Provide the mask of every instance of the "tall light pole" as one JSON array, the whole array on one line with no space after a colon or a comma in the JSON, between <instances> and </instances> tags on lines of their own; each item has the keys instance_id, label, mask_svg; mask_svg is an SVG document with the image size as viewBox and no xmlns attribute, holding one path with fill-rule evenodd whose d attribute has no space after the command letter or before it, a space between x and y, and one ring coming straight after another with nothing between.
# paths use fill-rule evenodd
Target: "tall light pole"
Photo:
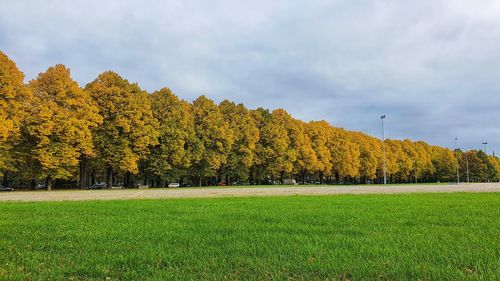
<instances>
[{"instance_id":1,"label":"tall light pole","mask_svg":"<svg viewBox=\"0 0 500 281\"><path fill-rule=\"evenodd\" d=\"M459 138L455 137L455 152L457 163L457 170L456 168L457 176L457 186L460 182L459 173L459 163L457 153L458 155L458 147L457 143L458 139Z\"/></svg>"},{"instance_id":2,"label":"tall light pole","mask_svg":"<svg viewBox=\"0 0 500 281\"><path fill-rule=\"evenodd\" d=\"M387 115L383 115L379 118L381 118L382 128L382 141L383 159L383 167L384 181L384 185L388 184L387 183L386 168L385 145L385 139L384 124L384 120L386 116Z\"/></svg>"},{"instance_id":3,"label":"tall light pole","mask_svg":"<svg viewBox=\"0 0 500 281\"><path fill-rule=\"evenodd\" d=\"M486 155L486 159L487 157L487 146L488 142L484 142L482 143L484 146L484 152ZM487 174L486 172L486 181L489 182L488 172Z\"/></svg>"}]
</instances>

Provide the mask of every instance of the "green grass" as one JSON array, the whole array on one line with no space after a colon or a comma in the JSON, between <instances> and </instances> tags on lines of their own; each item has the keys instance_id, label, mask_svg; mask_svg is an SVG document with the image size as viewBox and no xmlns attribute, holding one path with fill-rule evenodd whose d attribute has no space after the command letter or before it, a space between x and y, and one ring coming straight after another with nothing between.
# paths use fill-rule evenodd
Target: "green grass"
<instances>
[{"instance_id":1,"label":"green grass","mask_svg":"<svg viewBox=\"0 0 500 281\"><path fill-rule=\"evenodd\" d=\"M162 280L253 279L337 280L343 277L353 280L395 280L410 279L439 280L468 279L497 280L500 275L500 193L481 194L456 193L448 194L365 195L269 197L111 201L23 203L0 203L0 279L5 280L79 279Z\"/></svg>"}]
</instances>

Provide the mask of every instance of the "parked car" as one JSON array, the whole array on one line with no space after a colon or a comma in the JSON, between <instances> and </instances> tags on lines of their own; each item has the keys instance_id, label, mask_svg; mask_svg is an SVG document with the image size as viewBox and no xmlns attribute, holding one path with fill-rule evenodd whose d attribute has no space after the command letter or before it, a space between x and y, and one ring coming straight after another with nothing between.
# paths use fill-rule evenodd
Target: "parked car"
<instances>
[{"instance_id":1,"label":"parked car","mask_svg":"<svg viewBox=\"0 0 500 281\"><path fill-rule=\"evenodd\" d=\"M284 185L297 185L297 183L295 179L284 179L283 182Z\"/></svg>"},{"instance_id":2,"label":"parked car","mask_svg":"<svg viewBox=\"0 0 500 281\"><path fill-rule=\"evenodd\" d=\"M46 189L46 185L44 184L38 184L34 186L35 190Z\"/></svg>"},{"instance_id":3,"label":"parked car","mask_svg":"<svg viewBox=\"0 0 500 281\"><path fill-rule=\"evenodd\" d=\"M89 189L101 189L106 188L106 183L102 182L100 183L96 183L86 188Z\"/></svg>"},{"instance_id":4,"label":"parked car","mask_svg":"<svg viewBox=\"0 0 500 281\"><path fill-rule=\"evenodd\" d=\"M175 188L180 187L180 184L178 183L169 183L168 186L170 188Z\"/></svg>"},{"instance_id":5,"label":"parked car","mask_svg":"<svg viewBox=\"0 0 500 281\"><path fill-rule=\"evenodd\" d=\"M0 186L0 191L14 191L14 188L9 187L5 187L1 185Z\"/></svg>"},{"instance_id":6,"label":"parked car","mask_svg":"<svg viewBox=\"0 0 500 281\"><path fill-rule=\"evenodd\" d=\"M143 184L137 183L132 186L134 188L143 189L147 189L151 187L147 184Z\"/></svg>"},{"instance_id":7,"label":"parked car","mask_svg":"<svg viewBox=\"0 0 500 281\"><path fill-rule=\"evenodd\" d=\"M224 182L220 182L219 181L218 186L226 186L226 183Z\"/></svg>"},{"instance_id":8,"label":"parked car","mask_svg":"<svg viewBox=\"0 0 500 281\"><path fill-rule=\"evenodd\" d=\"M191 187L191 184L181 184L180 187Z\"/></svg>"}]
</instances>

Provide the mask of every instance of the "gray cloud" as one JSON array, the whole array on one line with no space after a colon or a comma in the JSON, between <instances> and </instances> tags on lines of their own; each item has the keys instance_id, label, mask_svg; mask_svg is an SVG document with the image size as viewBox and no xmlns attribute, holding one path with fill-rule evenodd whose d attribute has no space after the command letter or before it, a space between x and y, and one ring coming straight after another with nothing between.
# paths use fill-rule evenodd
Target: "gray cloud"
<instances>
[{"instance_id":1,"label":"gray cloud","mask_svg":"<svg viewBox=\"0 0 500 281\"><path fill-rule=\"evenodd\" d=\"M13 58L30 80L53 64L63 63L72 69L73 77L83 85L92 80L102 71L112 69L151 92L167 85L183 98L190 100L203 93L217 101L228 99L244 103L251 107L284 108L296 117L304 120L324 119L335 125L380 136L379 114L387 113L387 137L419 139L453 148L453 138L457 136L462 147L480 147L481 142L488 140L490 149L500 149L500 4L496 1L388 1L151 1L14 1L0 0L0 49Z\"/></svg>"}]
</instances>

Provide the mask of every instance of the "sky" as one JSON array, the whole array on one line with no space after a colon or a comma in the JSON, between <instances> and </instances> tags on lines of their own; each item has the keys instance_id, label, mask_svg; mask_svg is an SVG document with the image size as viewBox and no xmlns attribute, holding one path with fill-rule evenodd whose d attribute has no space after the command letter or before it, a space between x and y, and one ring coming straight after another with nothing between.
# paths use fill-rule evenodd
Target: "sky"
<instances>
[{"instance_id":1,"label":"sky","mask_svg":"<svg viewBox=\"0 0 500 281\"><path fill-rule=\"evenodd\" d=\"M381 114L386 114L385 131L386 138L421 140L434 144L454 148L456 138L461 149L483 148L482 142L488 142L487 150L490 155L494 149L500 155L500 1L479 0L475 1L435 0L405 1L388 0L304 1L257 0L251 1L223 0L199 1L46 1L0 0L0 49L13 59L29 81L52 65L63 63L71 69L72 77L83 86L105 70L113 70L150 92L168 86L181 98L190 101L203 94L217 102L228 99L252 108L262 107L271 109L284 108L295 117L304 120L325 120L336 126L381 137Z\"/></svg>"}]
</instances>

